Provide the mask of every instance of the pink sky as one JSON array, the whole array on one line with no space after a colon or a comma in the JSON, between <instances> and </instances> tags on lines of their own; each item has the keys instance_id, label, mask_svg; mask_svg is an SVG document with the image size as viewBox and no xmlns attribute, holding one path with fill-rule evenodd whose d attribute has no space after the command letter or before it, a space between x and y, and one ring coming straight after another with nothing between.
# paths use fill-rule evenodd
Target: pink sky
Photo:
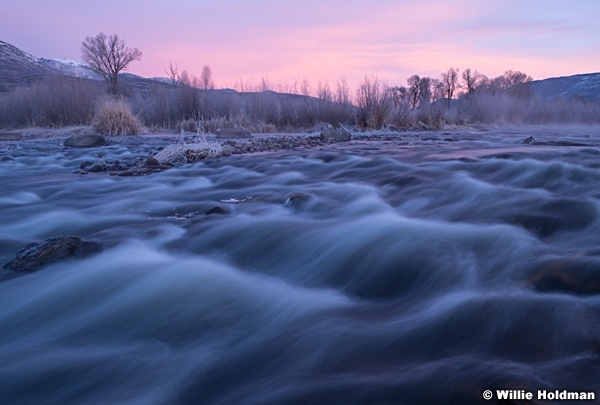
<instances>
[{"instance_id":1,"label":"pink sky","mask_svg":"<svg viewBox=\"0 0 600 405\"><path fill-rule=\"evenodd\" d=\"M132 63L128 71L147 77L165 76L165 68L170 61L198 76L204 64L211 65L217 87L232 87L236 81L257 82L264 77L273 83L289 83L296 79L308 79L314 85L320 80L334 83L342 74L353 85L365 75L375 73L392 84L406 84L406 79L413 74L435 77L450 67L471 68L492 77L509 69L524 71L536 79L600 71L600 2L593 0L562 1L548 0L458 0L454 1L426 0L405 1L397 0L310 0L296 1L274 0L172 0L118 1L32 0L12 1L0 0L0 39L39 57L80 59L80 45L83 38L102 32L118 35L143 52L142 61Z\"/></svg>"}]
</instances>

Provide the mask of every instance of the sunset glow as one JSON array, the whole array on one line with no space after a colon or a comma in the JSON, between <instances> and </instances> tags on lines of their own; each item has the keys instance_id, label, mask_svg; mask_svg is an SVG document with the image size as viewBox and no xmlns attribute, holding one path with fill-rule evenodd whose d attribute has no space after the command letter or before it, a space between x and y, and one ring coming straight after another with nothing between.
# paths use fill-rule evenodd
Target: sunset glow
<instances>
[{"instance_id":1,"label":"sunset glow","mask_svg":"<svg viewBox=\"0 0 600 405\"><path fill-rule=\"evenodd\" d=\"M345 0L291 2L270 0L246 1L173 0L168 3L156 1L117 1L113 0L80 2L69 0L53 2L33 0L20 2L4 2L0 16L0 38L38 57L81 59L80 44L84 37L103 32L118 35L143 52L142 61L133 63L128 71L147 77L164 76L168 60L198 76L204 64L211 65L217 87L233 86L236 81L256 82L264 78L275 84L307 79L313 84L320 80L333 83L343 74L352 85L367 73L376 73L391 83L405 84L406 78L413 74L436 77L449 67L470 68L490 76L497 76L509 69L524 71L536 79L600 71L600 40L597 18L600 13L600 3L593 1L564 2L560 1L458 1L424 0L419 2L379 0L367 4L363 1Z\"/></svg>"}]
</instances>

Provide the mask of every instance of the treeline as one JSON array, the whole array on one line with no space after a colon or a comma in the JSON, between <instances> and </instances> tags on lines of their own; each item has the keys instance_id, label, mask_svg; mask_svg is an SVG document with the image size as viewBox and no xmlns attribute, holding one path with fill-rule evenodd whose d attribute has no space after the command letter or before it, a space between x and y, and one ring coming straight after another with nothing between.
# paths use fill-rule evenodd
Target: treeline
<instances>
[{"instance_id":1,"label":"treeline","mask_svg":"<svg viewBox=\"0 0 600 405\"><path fill-rule=\"evenodd\" d=\"M491 79L477 72L467 69L460 74L458 69L450 68L438 78L411 76L407 81L407 86L390 86L373 76L366 76L359 85L355 102L357 110L356 125L367 128L381 128L386 125L393 125L400 128L429 127L440 127L447 124L556 124L571 123L594 124L600 123L600 104L596 101L587 100L579 97L545 100L534 93L530 84L532 78L523 72L508 70L502 75Z\"/></svg>"},{"instance_id":2,"label":"treeline","mask_svg":"<svg viewBox=\"0 0 600 405\"><path fill-rule=\"evenodd\" d=\"M353 91L343 78L331 86L326 82L319 82L313 91L308 81L295 82L284 88L275 88L265 78L256 86L240 82L239 91L214 89L210 68L205 66L202 76L198 78L186 72L179 73L171 66L172 77L166 83L145 80L134 82L120 81L120 100L128 103L134 113L145 126L152 129L214 132L217 128L239 125L253 132L293 131L311 127L320 122L378 129L389 126L405 129L428 127L437 128L450 124L522 124L573 123L600 124L600 104L580 98L544 100L533 93L530 85L531 77L519 71L507 71L502 75L491 79L475 71L451 68L436 78L411 76L404 85L391 85L375 75L366 75ZM54 127L73 125L88 125L94 120L94 116L108 97L105 84L97 81L61 76L49 76L31 86L0 94L0 128L15 128L31 126Z\"/></svg>"}]
</instances>

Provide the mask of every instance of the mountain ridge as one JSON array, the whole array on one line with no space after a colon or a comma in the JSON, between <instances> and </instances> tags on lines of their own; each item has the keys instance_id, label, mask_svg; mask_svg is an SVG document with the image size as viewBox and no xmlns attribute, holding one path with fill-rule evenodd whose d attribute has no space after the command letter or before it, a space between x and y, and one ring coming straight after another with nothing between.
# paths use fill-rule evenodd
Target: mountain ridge
<instances>
[{"instance_id":1,"label":"mountain ridge","mask_svg":"<svg viewBox=\"0 0 600 405\"><path fill-rule=\"evenodd\" d=\"M586 73L568 76L554 77L541 80L536 80L529 83L534 92L544 99L551 99L560 97L567 98L575 97L592 100L596 100L600 101L600 73Z\"/></svg>"}]
</instances>

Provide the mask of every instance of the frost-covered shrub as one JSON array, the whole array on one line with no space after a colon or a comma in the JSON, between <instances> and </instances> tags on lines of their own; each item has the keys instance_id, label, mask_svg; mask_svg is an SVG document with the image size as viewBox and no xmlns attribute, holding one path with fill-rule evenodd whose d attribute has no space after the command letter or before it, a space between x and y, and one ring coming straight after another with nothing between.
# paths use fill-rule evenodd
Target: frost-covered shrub
<instances>
[{"instance_id":1,"label":"frost-covered shrub","mask_svg":"<svg viewBox=\"0 0 600 405\"><path fill-rule=\"evenodd\" d=\"M50 76L33 83L30 87L20 87L10 92L0 94L0 127L21 127L28 126L59 127L71 125L89 125L91 121L95 102L102 93L101 87L93 81L84 79L58 76Z\"/></svg>"},{"instance_id":2,"label":"frost-covered shrub","mask_svg":"<svg viewBox=\"0 0 600 405\"><path fill-rule=\"evenodd\" d=\"M357 88L356 97L356 103L357 107L355 121L358 126L364 128L381 129L385 124L392 109L392 101L386 83L381 81L376 75L371 76L366 76Z\"/></svg>"},{"instance_id":3,"label":"frost-covered shrub","mask_svg":"<svg viewBox=\"0 0 600 405\"><path fill-rule=\"evenodd\" d=\"M162 164L168 163L173 164L181 164L190 163L202 159L222 156L224 148L219 142L209 141L202 135L198 135L191 141L187 141L182 137L181 141L177 144L169 145L154 155L155 160L156 159Z\"/></svg>"},{"instance_id":4,"label":"frost-covered shrub","mask_svg":"<svg viewBox=\"0 0 600 405\"><path fill-rule=\"evenodd\" d=\"M140 133L142 127L140 121L133 113L130 106L125 100L116 98L108 98L99 103L94 116L92 124L94 128L99 134L108 135L135 135Z\"/></svg>"}]
</instances>

